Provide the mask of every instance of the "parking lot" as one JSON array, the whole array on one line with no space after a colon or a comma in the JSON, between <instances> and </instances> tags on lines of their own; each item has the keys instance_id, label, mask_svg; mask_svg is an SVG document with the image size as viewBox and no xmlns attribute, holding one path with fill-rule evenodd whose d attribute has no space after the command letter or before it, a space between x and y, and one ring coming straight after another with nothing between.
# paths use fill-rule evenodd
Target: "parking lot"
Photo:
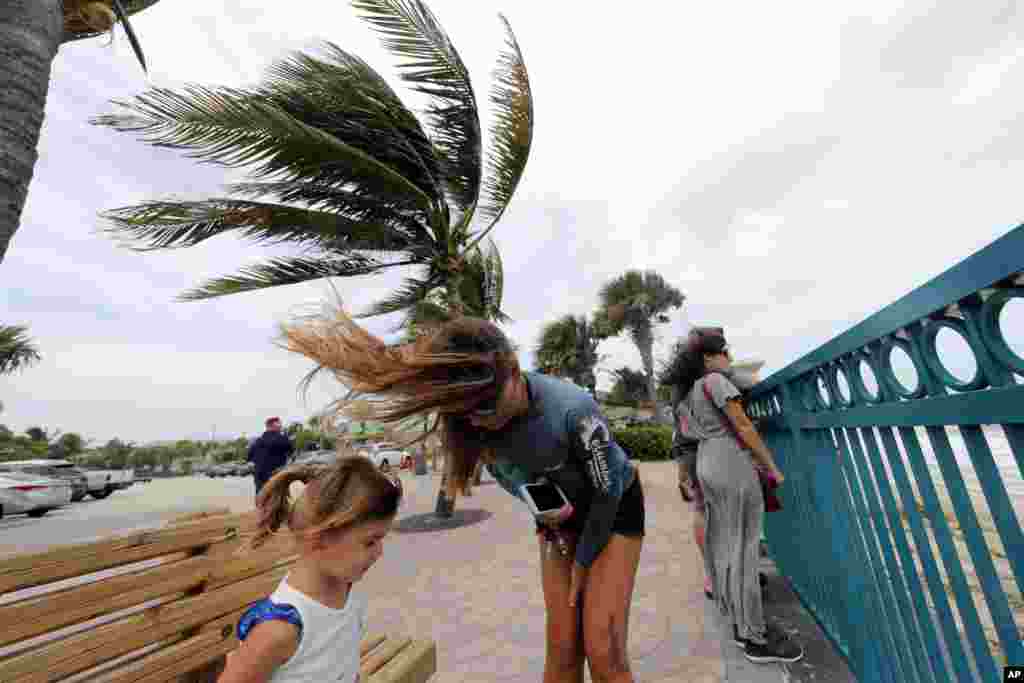
<instances>
[{"instance_id":1,"label":"parking lot","mask_svg":"<svg viewBox=\"0 0 1024 683\"><path fill-rule=\"evenodd\" d=\"M251 477L208 478L204 476L158 479L145 483L137 483L128 489L116 491L103 501L87 497L82 501L51 511L41 518L31 518L23 514L9 515L0 520L0 558L18 553L39 551L49 547L92 540L117 533L158 526L165 519L184 513L211 507L226 507L239 512L251 509L253 504L253 482Z\"/></svg>"}]
</instances>

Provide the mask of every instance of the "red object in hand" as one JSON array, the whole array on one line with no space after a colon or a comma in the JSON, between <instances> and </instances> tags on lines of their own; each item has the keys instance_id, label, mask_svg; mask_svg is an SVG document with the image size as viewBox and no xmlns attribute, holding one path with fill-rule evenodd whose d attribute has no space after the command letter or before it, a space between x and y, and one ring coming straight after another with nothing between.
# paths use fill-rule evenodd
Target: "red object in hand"
<instances>
[{"instance_id":1,"label":"red object in hand","mask_svg":"<svg viewBox=\"0 0 1024 683\"><path fill-rule=\"evenodd\" d=\"M771 473L758 466L756 469L760 482L764 499L765 507L766 512L773 512L782 509L781 502L774 492L779 485L778 481Z\"/></svg>"}]
</instances>

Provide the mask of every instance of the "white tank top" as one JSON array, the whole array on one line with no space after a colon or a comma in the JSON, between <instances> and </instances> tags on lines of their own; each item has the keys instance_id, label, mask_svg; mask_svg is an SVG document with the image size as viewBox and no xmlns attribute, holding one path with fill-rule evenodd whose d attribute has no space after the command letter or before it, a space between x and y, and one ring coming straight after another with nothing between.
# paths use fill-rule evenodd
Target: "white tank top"
<instances>
[{"instance_id":1,"label":"white tank top","mask_svg":"<svg viewBox=\"0 0 1024 683\"><path fill-rule=\"evenodd\" d=\"M359 649L366 619L366 601L351 588L345 606L340 609L333 609L322 604L288 585L286 575L270 598L274 603L291 605L299 612L302 622L301 638L295 654L271 676L270 683L354 683L359 680L360 653Z\"/></svg>"}]
</instances>

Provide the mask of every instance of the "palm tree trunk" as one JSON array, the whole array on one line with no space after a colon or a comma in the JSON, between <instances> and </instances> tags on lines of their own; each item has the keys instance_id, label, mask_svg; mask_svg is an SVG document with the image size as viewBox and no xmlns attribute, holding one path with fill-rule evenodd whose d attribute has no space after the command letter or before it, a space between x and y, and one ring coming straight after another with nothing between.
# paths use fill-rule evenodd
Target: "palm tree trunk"
<instances>
[{"instance_id":1,"label":"palm tree trunk","mask_svg":"<svg viewBox=\"0 0 1024 683\"><path fill-rule=\"evenodd\" d=\"M449 271L445 289L446 301L449 312L455 315L461 315L463 310L460 287L462 275L458 268L454 268ZM452 517L454 513L455 499L447 497L448 476L449 464L445 458L444 468L435 507L435 515L439 517Z\"/></svg>"},{"instance_id":2,"label":"palm tree trunk","mask_svg":"<svg viewBox=\"0 0 1024 683\"><path fill-rule=\"evenodd\" d=\"M654 372L653 349L653 331L650 326L644 326L637 331L636 338L637 347L640 353L645 375L646 385L647 400L653 404L656 400L656 393Z\"/></svg>"},{"instance_id":3,"label":"palm tree trunk","mask_svg":"<svg viewBox=\"0 0 1024 683\"><path fill-rule=\"evenodd\" d=\"M0 73L0 201L0 263L2 263L10 242L17 229L38 155L37 146L43 120L52 62L58 50L63 34L63 0L3 0L0 4Z\"/></svg>"}]
</instances>

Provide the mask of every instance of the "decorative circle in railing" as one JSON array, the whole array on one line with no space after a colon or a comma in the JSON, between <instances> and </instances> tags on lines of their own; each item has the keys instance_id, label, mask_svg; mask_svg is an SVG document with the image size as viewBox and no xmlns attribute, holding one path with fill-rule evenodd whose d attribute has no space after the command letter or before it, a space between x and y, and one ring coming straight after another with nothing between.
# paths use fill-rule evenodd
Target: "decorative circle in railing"
<instances>
[{"instance_id":1,"label":"decorative circle in railing","mask_svg":"<svg viewBox=\"0 0 1024 683\"><path fill-rule=\"evenodd\" d=\"M853 404L853 400L847 374L845 363L838 362L833 364L830 369L829 377L835 400L835 403L844 408L849 407Z\"/></svg>"},{"instance_id":2,"label":"decorative circle in railing","mask_svg":"<svg viewBox=\"0 0 1024 683\"><path fill-rule=\"evenodd\" d=\"M1020 341L1011 345L1008 340L1008 331L1011 326L1019 330L1024 329L1024 288L1018 287L998 291L986 300L982 307L981 324L982 336L986 345L996 359L1008 368L1020 374L1024 372L1024 334L1020 336Z\"/></svg>"},{"instance_id":3,"label":"decorative circle in railing","mask_svg":"<svg viewBox=\"0 0 1024 683\"><path fill-rule=\"evenodd\" d=\"M955 318L945 318L931 322L925 329L923 337L924 347L924 360L934 375L946 386L958 392L972 391L985 388L988 384L977 362L975 352L969 341L963 320ZM966 358L974 365L970 379L961 378L952 372L948 363L959 357ZM940 353L940 338L944 352ZM946 357L946 362L943 361L942 356Z\"/></svg>"},{"instance_id":4,"label":"decorative circle in railing","mask_svg":"<svg viewBox=\"0 0 1024 683\"><path fill-rule=\"evenodd\" d=\"M821 407L826 410L832 408L832 399L826 378L827 369L822 369L815 372L814 386L816 391L818 401Z\"/></svg>"},{"instance_id":5,"label":"decorative circle in railing","mask_svg":"<svg viewBox=\"0 0 1024 683\"><path fill-rule=\"evenodd\" d=\"M793 381L793 390L799 397L802 407L808 412L817 412L819 409L819 402L814 382L815 373L809 373Z\"/></svg>"},{"instance_id":6,"label":"decorative circle in railing","mask_svg":"<svg viewBox=\"0 0 1024 683\"><path fill-rule=\"evenodd\" d=\"M909 399L915 399L923 397L926 392L922 379L922 374L913 359L909 342L905 339L889 337L881 340L881 367L876 369L879 373L879 379L886 384L893 393L902 398ZM913 389L908 388L909 380L913 377Z\"/></svg>"},{"instance_id":7,"label":"decorative circle in railing","mask_svg":"<svg viewBox=\"0 0 1024 683\"><path fill-rule=\"evenodd\" d=\"M876 372L871 361L870 355L866 352L860 351L854 355L850 365L856 370L850 376L853 389L865 403L877 403L881 400L881 396Z\"/></svg>"}]
</instances>

